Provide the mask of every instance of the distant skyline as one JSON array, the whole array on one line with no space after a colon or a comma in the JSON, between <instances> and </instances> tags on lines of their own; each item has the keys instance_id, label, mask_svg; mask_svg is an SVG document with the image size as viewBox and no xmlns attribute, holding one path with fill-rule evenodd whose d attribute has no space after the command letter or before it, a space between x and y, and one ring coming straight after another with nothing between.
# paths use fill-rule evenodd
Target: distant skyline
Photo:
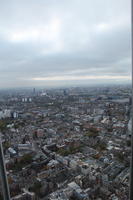
<instances>
[{"instance_id":1,"label":"distant skyline","mask_svg":"<svg viewBox=\"0 0 133 200\"><path fill-rule=\"evenodd\" d=\"M75 86L83 85L108 84L126 84L131 83L131 11L130 0L66 0L25 0L21 1L15 0L8 0L2 1L0 0L0 88L27 87L37 87L42 86L46 87Z\"/></svg>"}]
</instances>

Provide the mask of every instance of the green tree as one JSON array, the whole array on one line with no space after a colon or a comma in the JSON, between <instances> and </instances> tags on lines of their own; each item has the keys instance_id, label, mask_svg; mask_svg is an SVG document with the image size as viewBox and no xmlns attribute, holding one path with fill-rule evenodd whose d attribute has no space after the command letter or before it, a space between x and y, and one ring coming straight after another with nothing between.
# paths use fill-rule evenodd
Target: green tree
<instances>
[{"instance_id":1,"label":"green tree","mask_svg":"<svg viewBox=\"0 0 133 200\"><path fill-rule=\"evenodd\" d=\"M7 127L7 125L5 121L4 120L0 120L0 131L3 132Z\"/></svg>"}]
</instances>

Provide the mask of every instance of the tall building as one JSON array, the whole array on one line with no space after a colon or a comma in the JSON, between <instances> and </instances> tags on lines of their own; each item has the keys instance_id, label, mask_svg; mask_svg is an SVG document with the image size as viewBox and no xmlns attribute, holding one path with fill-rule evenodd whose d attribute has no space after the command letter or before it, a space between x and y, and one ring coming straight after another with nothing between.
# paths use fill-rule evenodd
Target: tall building
<instances>
[{"instance_id":1,"label":"tall building","mask_svg":"<svg viewBox=\"0 0 133 200\"><path fill-rule=\"evenodd\" d=\"M36 91L34 87L33 89L33 93L35 96Z\"/></svg>"}]
</instances>

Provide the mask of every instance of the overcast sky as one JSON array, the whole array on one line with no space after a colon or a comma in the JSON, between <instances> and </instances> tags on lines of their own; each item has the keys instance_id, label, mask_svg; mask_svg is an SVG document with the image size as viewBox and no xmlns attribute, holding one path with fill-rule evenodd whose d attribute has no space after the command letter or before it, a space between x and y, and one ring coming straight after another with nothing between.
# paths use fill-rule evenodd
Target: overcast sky
<instances>
[{"instance_id":1,"label":"overcast sky","mask_svg":"<svg viewBox=\"0 0 133 200\"><path fill-rule=\"evenodd\" d=\"M107 83L117 83L121 82L126 83L130 82L131 78L131 58L130 45L131 38L130 7L130 0L4 0L0 0L0 87L14 87L37 86L57 86L78 84Z\"/></svg>"}]
</instances>

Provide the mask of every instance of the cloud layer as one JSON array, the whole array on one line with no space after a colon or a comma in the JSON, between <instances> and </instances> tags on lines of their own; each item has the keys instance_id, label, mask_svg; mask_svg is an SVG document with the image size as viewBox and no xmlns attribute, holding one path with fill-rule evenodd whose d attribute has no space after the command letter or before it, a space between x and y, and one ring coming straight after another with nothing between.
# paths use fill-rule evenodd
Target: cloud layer
<instances>
[{"instance_id":1,"label":"cloud layer","mask_svg":"<svg viewBox=\"0 0 133 200\"><path fill-rule=\"evenodd\" d=\"M130 0L92 0L39 0L25 0L21 1L15 0L0 1L0 87L33 86L45 85L50 86L55 85L60 86L65 80L75 84L78 82L78 84L85 80L86 84L92 82L92 79L102 83L107 81L114 82L114 80L122 82L131 80L131 51L130 42L131 38L130 5Z\"/></svg>"}]
</instances>

